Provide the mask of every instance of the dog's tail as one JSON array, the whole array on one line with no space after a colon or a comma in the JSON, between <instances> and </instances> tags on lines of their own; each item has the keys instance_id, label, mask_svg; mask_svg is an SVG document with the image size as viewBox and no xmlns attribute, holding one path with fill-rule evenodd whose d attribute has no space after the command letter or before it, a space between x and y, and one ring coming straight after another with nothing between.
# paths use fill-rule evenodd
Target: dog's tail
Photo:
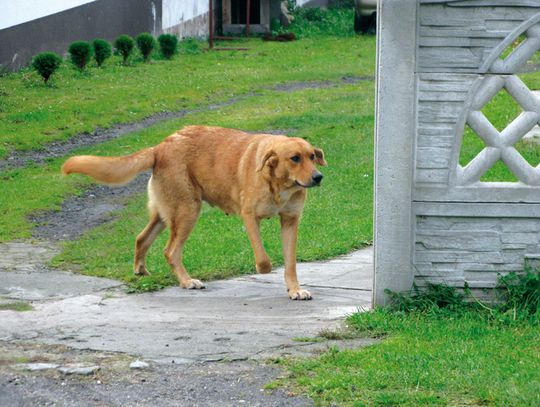
<instances>
[{"instance_id":1,"label":"dog's tail","mask_svg":"<svg viewBox=\"0 0 540 407\"><path fill-rule=\"evenodd\" d=\"M154 148L147 148L127 156L111 157L103 157L86 155L70 157L62 166L62 174L67 175L74 173L79 173L87 175L102 183L115 185L119 185L127 183L133 179L137 174L153 167L155 161Z\"/></svg>"}]
</instances>

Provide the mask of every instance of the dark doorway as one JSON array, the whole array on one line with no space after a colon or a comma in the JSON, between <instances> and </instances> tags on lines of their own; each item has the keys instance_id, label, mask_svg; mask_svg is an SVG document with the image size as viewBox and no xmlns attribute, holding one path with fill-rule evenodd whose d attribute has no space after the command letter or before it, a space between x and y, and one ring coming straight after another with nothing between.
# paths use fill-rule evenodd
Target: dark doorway
<instances>
[{"instance_id":1,"label":"dark doorway","mask_svg":"<svg viewBox=\"0 0 540 407\"><path fill-rule=\"evenodd\" d=\"M247 0L231 0L231 24L246 24ZM251 0L250 11L250 24L260 24L260 4L261 0Z\"/></svg>"}]
</instances>

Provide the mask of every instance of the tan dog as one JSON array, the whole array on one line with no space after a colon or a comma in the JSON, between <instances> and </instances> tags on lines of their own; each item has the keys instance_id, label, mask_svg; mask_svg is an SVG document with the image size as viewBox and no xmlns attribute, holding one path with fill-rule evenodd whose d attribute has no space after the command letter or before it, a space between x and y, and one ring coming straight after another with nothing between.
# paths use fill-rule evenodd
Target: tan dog
<instances>
[{"instance_id":1,"label":"tan dog","mask_svg":"<svg viewBox=\"0 0 540 407\"><path fill-rule=\"evenodd\" d=\"M297 230L306 195L306 188L319 185L323 177L314 164L327 165L322 150L313 147L303 139L261 134L254 135L235 130L216 127L188 126L168 137L161 144L124 157L75 156L67 160L62 167L63 174L80 173L88 175L100 182L110 184L125 184L139 173L152 168L153 172L148 186L150 222L136 238L134 273L140 275L149 275L145 265L146 253L158 234L168 226L171 232L165 251L166 258L182 287L192 289L205 288L201 282L190 277L184 267L182 260L183 247L198 218L203 200L218 207L228 214L237 214L242 217L256 259L256 268L259 273L269 273L273 267L262 245L259 229L261 219L279 215L285 263L285 281L290 299L311 299L311 294L306 290L301 289L296 276L296 252Z\"/></svg>"}]
</instances>

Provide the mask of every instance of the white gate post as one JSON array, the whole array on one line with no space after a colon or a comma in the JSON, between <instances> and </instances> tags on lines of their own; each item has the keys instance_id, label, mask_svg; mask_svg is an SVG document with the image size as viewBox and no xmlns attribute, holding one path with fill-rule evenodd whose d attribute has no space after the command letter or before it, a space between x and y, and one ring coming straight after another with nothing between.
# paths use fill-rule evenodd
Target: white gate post
<instances>
[{"instance_id":1,"label":"white gate post","mask_svg":"<svg viewBox=\"0 0 540 407\"><path fill-rule=\"evenodd\" d=\"M375 147L374 244L374 305L383 305L385 301L384 289L402 291L410 289L413 279L411 242L412 238L412 189L414 140L415 132L414 110L416 101L415 93L416 19L416 0L380 0L378 10L377 33L377 62Z\"/></svg>"}]
</instances>

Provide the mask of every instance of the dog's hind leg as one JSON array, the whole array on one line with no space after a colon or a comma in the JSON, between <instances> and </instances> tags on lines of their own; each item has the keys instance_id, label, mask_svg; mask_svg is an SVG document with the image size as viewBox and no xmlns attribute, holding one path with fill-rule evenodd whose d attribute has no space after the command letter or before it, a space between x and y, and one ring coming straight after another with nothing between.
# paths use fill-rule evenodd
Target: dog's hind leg
<instances>
[{"instance_id":1,"label":"dog's hind leg","mask_svg":"<svg viewBox=\"0 0 540 407\"><path fill-rule=\"evenodd\" d=\"M145 265L145 258L148 250L156 238L164 229L165 225L157 213L153 212L150 216L150 221L140 234L136 238L134 268L134 273L137 275L150 275Z\"/></svg>"},{"instance_id":2,"label":"dog's hind leg","mask_svg":"<svg viewBox=\"0 0 540 407\"><path fill-rule=\"evenodd\" d=\"M182 259L183 253L183 247L195 225L198 218L201 206L200 201L194 201L180 205L176 212L170 221L171 234L165 250L165 256L180 284L183 288L192 289L200 289L204 288L203 283L199 280L191 278L184 267Z\"/></svg>"}]
</instances>

